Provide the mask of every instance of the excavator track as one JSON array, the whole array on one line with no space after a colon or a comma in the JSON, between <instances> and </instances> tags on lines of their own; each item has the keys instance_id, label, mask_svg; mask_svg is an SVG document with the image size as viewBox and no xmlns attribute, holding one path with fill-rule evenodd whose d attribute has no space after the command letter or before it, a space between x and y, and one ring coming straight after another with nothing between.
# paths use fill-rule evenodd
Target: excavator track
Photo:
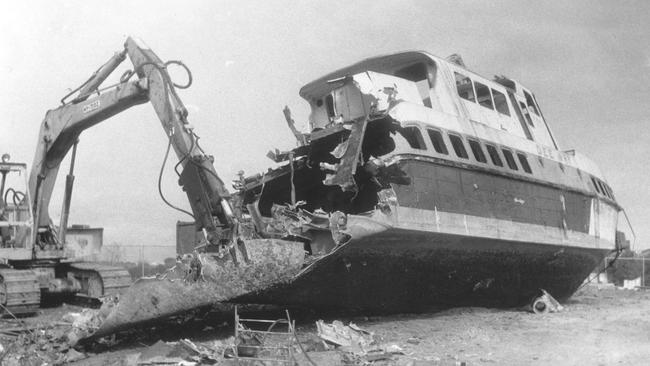
<instances>
[{"instance_id":1,"label":"excavator track","mask_svg":"<svg viewBox=\"0 0 650 366\"><path fill-rule=\"evenodd\" d=\"M132 279L128 271L124 268L95 263L88 263L83 262L79 263L72 263L70 266L70 273L82 283L82 291L80 295L96 299L101 297L120 294L132 285Z\"/></svg>"},{"instance_id":2,"label":"excavator track","mask_svg":"<svg viewBox=\"0 0 650 366\"><path fill-rule=\"evenodd\" d=\"M19 270L4 268L0 268L0 304L3 306L0 309L0 316L5 315L7 310L13 314L24 314L35 313L40 306L41 292L39 284L35 273L30 270Z\"/></svg>"}]
</instances>

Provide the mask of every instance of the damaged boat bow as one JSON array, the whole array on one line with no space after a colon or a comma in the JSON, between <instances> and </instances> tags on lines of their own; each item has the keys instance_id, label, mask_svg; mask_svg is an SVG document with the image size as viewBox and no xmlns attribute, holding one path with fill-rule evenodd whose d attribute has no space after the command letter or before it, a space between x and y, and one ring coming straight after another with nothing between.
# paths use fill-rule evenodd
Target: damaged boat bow
<instances>
[{"instance_id":1,"label":"damaged boat bow","mask_svg":"<svg viewBox=\"0 0 650 366\"><path fill-rule=\"evenodd\" d=\"M298 147L288 152L269 153L271 159L285 164L264 174L239 179L232 199L238 223L237 234L252 258L248 264L217 261L208 283L191 284L167 279L141 280L127 294L96 334L107 334L128 324L221 302L296 305L320 308L361 309L380 312L419 311L438 306L480 305L509 307L527 304L543 288L560 300L571 296L591 271L610 252L621 249L617 242L617 216L620 208L597 165L578 153L560 151L532 93L515 81L501 76L491 81L467 70L461 62L446 60L421 52L408 52L368 59L320 78L302 88L300 94L311 104L310 133L297 132L288 109L284 114L298 141Z\"/></svg>"}]
</instances>

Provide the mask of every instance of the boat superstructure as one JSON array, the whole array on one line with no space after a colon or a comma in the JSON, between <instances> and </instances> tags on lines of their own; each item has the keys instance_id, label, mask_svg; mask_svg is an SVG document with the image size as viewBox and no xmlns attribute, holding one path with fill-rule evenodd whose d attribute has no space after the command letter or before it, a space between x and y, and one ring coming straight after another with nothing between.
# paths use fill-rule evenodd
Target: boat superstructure
<instances>
[{"instance_id":1,"label":"boat superstructure","mask_svg":"<svg viewBox=\"0 0 650 366\"><path fill-rule=\"evenodd\" d=\"M500 76L490 80L468 70L459 58L443 59L424 52L407 52L366 59L322 77L304 86L299 93L311 106L309 134L296 131L289 113L284 111L300 146L289 152L269 154L272 159L285 164L262 175L242 179L238 196L241 209L250 216L257 232L302 240L313 261L288 284L241 297L238 301L293 304L317 307L363 308L384 311L414 310L435 305L475 305L512 306L524 304L544 289L560 299L570 296L604 257L616 249L617 216L620 209L612 191L596 164L581 154L560 149L533 93L515 80Z\"/></svg>"}]
</instances>

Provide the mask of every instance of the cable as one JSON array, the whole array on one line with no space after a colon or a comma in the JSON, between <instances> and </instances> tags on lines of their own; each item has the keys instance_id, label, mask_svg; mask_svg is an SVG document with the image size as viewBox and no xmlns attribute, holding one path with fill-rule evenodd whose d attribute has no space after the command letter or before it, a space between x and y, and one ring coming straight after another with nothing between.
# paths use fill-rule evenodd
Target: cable
<instances>
[{"instance_id":1,"label":"cable","mask_svg":"<svg viewBox=\"0 0 650 366\"><path fill-rule=\"evenodd\" d=\"M73 94L80 90L82 88L92 80L102 68L110 62L110 60L101 65L85 82L84 82L76 88L64 96L60 101L62 105L66 104L65 100Z\"/></svg>"},{"instance_id":2,"label":"cable","mask_svg":"<svg viewBox=\"0 0 650 366\"><path fill-rule=\"evenodd\" d=\"M169 138L169 142L165 153L163 162L160 169L158 180L158 191L161 198L168 206L176 210L184 213L190 216L195 220L196 219L193 214L174 205L169 202L164 196L162 189L162 178L167 159L171 148L172 142L172 137L170 134Z\"/></svg>"},{"instance_id":3,"label":"cable","mask_svg":"<svg viewBox=\"0 0 650 366\"><path fill-rule=\"evenodd\" d=\"M614 258L600 271L594 276L593 276L581 285L576 291L576 292L581 289L592 281L599 276L613 265L621 254L622 254L623 250L617 250L617 252Z\"/></svg>"},{"instance_id":4,"label":"cable","mask_svg":"<svg viewBox=\"0 0 650 366\"><path fill-rule=\"evenodd\" d=\"M5 193L2 201L6 203L10 192L13 194L12 199L14 205L18 206L20 202L24 199L25 195L24 193L20 191L16 191L16 190L10 187L5 191Z\"/></svg>"},{"instance_id":5,"label":"cable","mask_svg":"<svg viewBox=\"0 0 650 366\"><path fill-rule=\"evenodd\" d=\"M188 77L188 83L185 85L179 85L175 83L172 83L175 87L181 89L185 89L189 88L192 84L193 80L192 74L190 70L182 61L176 60L170 60L165 63L165 67L171 64L175 64L180 66L186 70Z\"/></svg>"}]
</instances>

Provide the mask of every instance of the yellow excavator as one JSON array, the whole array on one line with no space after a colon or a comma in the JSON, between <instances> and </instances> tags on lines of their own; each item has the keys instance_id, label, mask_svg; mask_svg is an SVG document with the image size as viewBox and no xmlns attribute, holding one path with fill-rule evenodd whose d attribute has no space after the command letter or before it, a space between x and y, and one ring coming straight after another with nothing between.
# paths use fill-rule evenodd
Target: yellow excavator
<instances>
[{"instance_id":1,"label":"yellow excavator","mask_svg":"<svg viewBox=\"0 0 650 366\"><path fill-rule=\"evenodd\" d=\"M176 88L188 87L192 79L188 68L180 61L163 62L141 41L129 37L125 42L124 49L116 53L85 82L62 99L60 106L47 112L41 126L34 161L29 175L26 164L11 162L8 154L3 155L0 165L1 182L0 191L0 312L30 313L38 309L43 297L62 294L78 294L93 298L119 293L131 284L129 273L122 268L96 263L75 262L66 246L66 229L70 209L74 178L74 165L79 137L83 131L135 105L151 102L169 141L167 155L172 147L179 159L176 169L179 175L179 183L188 196L193 216L198 230L204 233L206 246L222 250L233 242L237 224L230 200L230 195L213 167L212 158L204 153L198 143L198 139L187 119L187 111L176 93ZM61 162L71 152L69 173L66 178L60 224L55 226L49 214L48 209ZM124 73L117 84L103 88L99 87L128 55L134 68ZM166 67L173 64L185 68L189 77L187 86L173 84Z\"/></svg>"}]
</instances>

